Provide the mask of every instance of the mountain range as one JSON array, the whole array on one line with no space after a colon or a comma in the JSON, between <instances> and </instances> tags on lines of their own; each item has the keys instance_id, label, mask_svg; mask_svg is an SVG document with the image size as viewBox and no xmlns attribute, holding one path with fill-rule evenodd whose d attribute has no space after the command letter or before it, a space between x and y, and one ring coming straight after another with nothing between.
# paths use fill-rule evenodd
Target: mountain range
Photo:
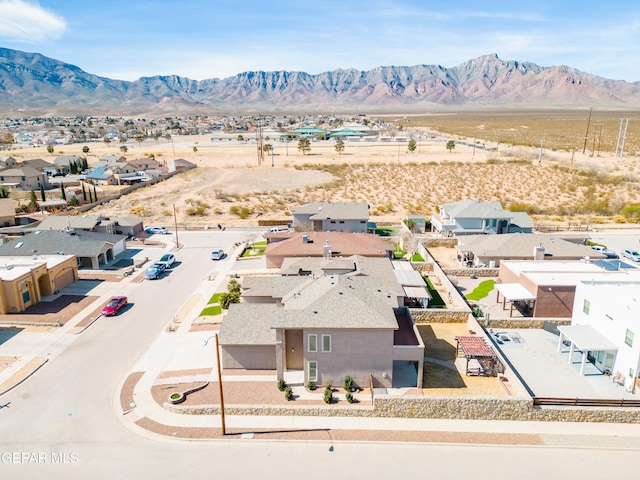
<instances>
[{"instance_id":1,"label":"mountain range","mask_svg":"<svg viewBox=\"0 0 640 480\"><path fill-rule=\"evenodd\" d=\"M221 79L215 78L198 81L175 75L143 77L135 81L116 80L90 74L75 66L39 54L0 48L0 112L22 111L34 114L109 114L231 112L378 112L422 112L447 109L525 108L529 109L594 107L618 109L636 108L640 106L640 83L607 79L566 66L541 67L533 63L502 60L495 54L478 57L451 68L436 65L382 66L365 71L354 69L339 69L314 75L303 72L283 71L249 71Z\"/></svg>"}]
</instances>

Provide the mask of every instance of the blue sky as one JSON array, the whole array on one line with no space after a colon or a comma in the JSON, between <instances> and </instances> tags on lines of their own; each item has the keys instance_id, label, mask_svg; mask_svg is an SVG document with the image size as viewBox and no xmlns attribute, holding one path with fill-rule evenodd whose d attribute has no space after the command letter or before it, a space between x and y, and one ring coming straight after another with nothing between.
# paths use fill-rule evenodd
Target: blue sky
<instances>
[{"instance_id":1,"label":"blue sky","mask_svg":"<svg viewBox=\"0 0 640 480\"><path fill-rule=\"evenodd\" d=\"M106 2L91 0L0 0L0 46L42 54L77 66L90 73L125 80L134 80L142 76L178 74L193 79L220 78L251 70L299 70L314 74L339 68L369 69L381 65L437 64L450 67L484 54L496 53L504 60L530 61L543 66L566 65L609 78L640 82L640 1L565 1L561 0L511 1L348 0L315 2L276 0L272 1L190 0L110 0Z\"/></svg>"}]
</instances>

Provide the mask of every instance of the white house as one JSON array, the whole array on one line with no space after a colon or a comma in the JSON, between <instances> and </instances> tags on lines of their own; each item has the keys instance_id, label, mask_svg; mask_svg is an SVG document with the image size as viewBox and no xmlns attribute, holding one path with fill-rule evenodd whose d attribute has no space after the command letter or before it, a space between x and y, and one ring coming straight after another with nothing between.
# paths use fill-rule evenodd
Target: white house
<instances>
[{"instance_id":1,"label":"white house","mask_svg":"<svg viewBox=\"0 0 640 480\"><path fill-rule=\"evenodd\" d=\"M627 391L633 392L640 367L640 281L621 282L617 281L583 281L576 287L575 298L571 325L558 327L560 331L558 350L562 350L564 342L569 343L570 358L575 351L582 351L582 364L581 373L584 373L584 365L591 360L597 368L612 374L617 382L625 387Z\"/></svg>"}]
</instances>

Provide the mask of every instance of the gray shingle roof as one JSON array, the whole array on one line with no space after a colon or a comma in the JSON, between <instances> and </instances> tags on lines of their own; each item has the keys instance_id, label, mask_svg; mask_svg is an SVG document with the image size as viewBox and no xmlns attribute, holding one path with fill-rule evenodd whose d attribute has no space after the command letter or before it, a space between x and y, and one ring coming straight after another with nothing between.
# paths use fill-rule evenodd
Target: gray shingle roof
<instances>
[{"instance_id":1,"label":"gray shingle roof","mask_svg":"<svg viewBox=\"0 0 640 480\"><path fill-rule=\"evenodd\" d=\"M514 259L519 258L533 258L533 248L541 244L545 249L545 253L553 257L565 259L571 258L578 259L587 256L594 258L603 258L604 256L599 254L587 246L572 242L557 234L519 234L490 235L477 235L460 237L457 249L462 252L473 252L476 256Z\"/></svg>"},{"instance_id":2,"label":"gray shingle roof","mask_svg":"<svg viewBox=\"0 0 640 480\"><path fill-rule=\"evenodd\" d=\"M105 244L114 244L127 237L122 235L80 231L68 233L63 231L49 230L45 231L39 231L28 234L20 238L0 246L0 256L28 255L32 255L34 250L41 254L71 254L79 256L94 256L100 253L104 248ZM22 245L18 248L14 248L20 243Z\"/></svg>"},{"instance_id":3,"label":"gray shingle roof","mask_svg":"<svg viewBox=\"0 0 640 480\"><path fill-rule=\"evenodd\" d=\"M292 213L294 216L298 214L303 215L311 215L310 219L314 219L319 220L323 219L344 220L350 220L354 219L359 220L369 218L369 205L365 202L313 202L292 208Z\"/></svg>"},{"instance_id":4,"label":"gray shingle roof","mask_svg":"<svg viewBox=\"0 0 640 480\"><path fill-rule=\"evenodd\" d=\"M226 345L271 345L275 344L276 337L275 330L273 330L271 324L278 308L276 304L232 304L229 309L220 328L220 343Z\"/></svg>"}]
</instances>

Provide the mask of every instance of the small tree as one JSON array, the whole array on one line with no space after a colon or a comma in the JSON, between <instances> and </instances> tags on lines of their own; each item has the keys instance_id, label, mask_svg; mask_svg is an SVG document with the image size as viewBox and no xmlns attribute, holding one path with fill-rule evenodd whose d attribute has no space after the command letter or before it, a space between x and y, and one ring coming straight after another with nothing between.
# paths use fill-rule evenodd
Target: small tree
<instances>
[{"instance_id":1,"label":"small tree","mask_svg":"<svg viewBox=\"0 0 640 480\"><path fill-rule=\"evenodd\" d=\"M96 187L97 186L93 185L93 200L96 201L97 201L98 197L97 199L97 194Z\"/></svg>"},{"instance_id":2,"label":"small tree","mask_svg":"<svg viewBox=\"0 0 640 480\"><path fill-rule=\"evenodd\" d=\"M84 182L81 183L83 197L83 201L87 202L87 193L85 187Z\"/></svg>"},{"instance_id":3,"label":"small tree","mask_svg":"<svg viewBox=\"0 0 640 480\"><path fill-rule=\"evenodd\" d=\"M120 145L120 151L124 154L126 154L128 150L128 147L126 145L122 145L121 147Z\"/></svg>"},{"instance_id":4,"label":"small tree","mask_svg":"<svg viewBox=\"0 0 640 480\"><path fill-rule=\"evenodd\" d=\"M107 136L105 136L103 137L103 141L105 144L109 144L111 141L109 137Z\"/></svg>"},{"instance_id":5,"label":"small tree","mask_svg":"<svg viewBox=\"0 0 640 480\"><path fill-rule=\"evenodd\" d=\"M61 198L62 200L66 200L66 194L63 181L62 183L61 181L60 185L61 189Z\"/></svg>"},{"instance_id":6,"label":"small tree","mask_svg":"<svg viewBox=\"0 0 640 480\"><path fill-rule=\"evenodd\" d=\"M298 141L298 145L297 147L299 151L300 151L305 155L311 151L310 142L311 141L307 138L302 138Z\"/></svg>"},{"instance_id":7,"label":"small tree","mask_svg":"<svg viewBox=\"0 0 640 480\"><path fill-rule=\"evenodd\" d=\"M198 150L196 146L193 146L193 151L195 154Z\"/></svg>"},{"instance_id":8,"label":"small tree","mask_svg":"<svg viewBox=\"0 0 640 480\"><path fill-rule=\"evenodd\" d=\"M135 141L139 143L139 147L141 147L141 143L144 141L145 137L144 135L136 135L135 137Z\"/></svg>"},{"instance_id":9,"label":"small tree","mask_svg":"<svg viewBox=\"0 0 640 480\"><path fill-rule=\"evenodd\" d=\"M337 140L334 147L337 153L340 154L344 151L345 147L344 141L340 139L338 140Z\"/></svg>"},{"instance_id":10,"label":"small tree","mask_svg":"<svg viewBox=\"0 0 640 480\"><path fill-rule=\"evenodd\" d=\"M32 210L36 210L37 208L37 197L35 191L32 189L29 194L29 208Z\"/></svg>"},{"instance_id":11,"label":"small tree","mask_svg":"<svg viewBox=\"0 0 640 480\"><path fill-rule=\"evenodd\" d=\"M46 197L43 184L40 184L40 191L41 199L44 203L46 201Z\"/></svg>"},{"instance_id":12,"label":"small tree","mask_svg":"<svg viewBox=\"0 0 640 480\"><path fill-rule=\"evenodd\" d=\"M88 162L86 157L83 157L82 160L82 170L88 170Z\"/></svg>"},{"instance_id":13,"label":"small tree","mask_svg":"<svg viewBox=\"0 0 640 480\"><path fill-rule=\"evenodd\" d=\"M453 140L449 140L446 144L447 151L448 149L450 153L451 153L454 148L455 150L455 141Z\"/></svg>"},{"instance_id":14,"label":"small tree","mask_svg":"<svg viewBox=\"0 0 640 480\"><path fill-rule=\"evenodd\" d=\"M50 144L48 144L46 148L47 148L47 152L50 154L52 154L54 151L54 146Z\"/></svg>"},{"instance_id":15,"label":"small tree","mask_svg":"<svg viewBox=\"0 0 640 480\"><path fill-rule=\"evenodd\" d=\"M416 149L417 145L415 139L411 139L408 143L408 145L407 147L409 152L414 152Z\"/></svg>"},{"instance_id":16,"label":"small tree","mask_svg":"<svg viewBox=\"0 0 640 480\"><path fill-rule=\"evenodd\" d=\"M82 151L82 152L86 154L89 153L90 149L88 146L83 146Z\"/></svg>"},{"instance_id":17,"label":"small tree","mask_svg":"<svg viewBox=\"0 0 640 480\"><path fill-rule=\"evenodd\" d=\"M244 141L244 139L243 135L240 134L237 136L237 140L240 142Z\"/></svg>"}]
</instances>

